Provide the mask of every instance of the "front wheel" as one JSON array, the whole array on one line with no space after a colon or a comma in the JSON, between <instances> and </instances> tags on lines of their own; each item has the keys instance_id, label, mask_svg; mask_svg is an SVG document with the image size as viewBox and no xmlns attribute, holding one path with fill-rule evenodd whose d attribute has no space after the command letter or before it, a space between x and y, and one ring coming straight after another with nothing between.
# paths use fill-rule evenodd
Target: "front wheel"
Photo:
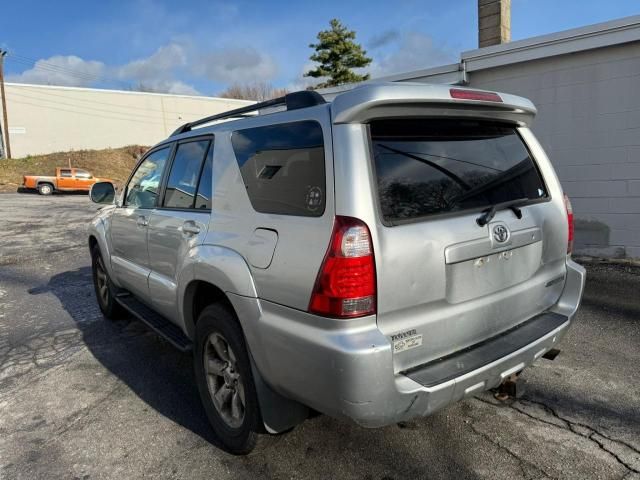
<instances>
[{"instance_id":1,"label":"front wheel","mask_svg":"<svg viewBox=\"0 0 640 480\"><path fill-rule=\"evenodd\" d=\"M92 273L95 292L100 309L104 316L109 319L115 319L120 318L125 314L124 309L115 299L114 293L115 289L104 265L104 262L99 248L96 244L91 251L92 261Z\"/></svg>"},{"instance_id":2,"label":"front wheel","mask_svg":"<svg viewBox=\"0 0 640 480\"><path fill-rule=\"evenodd\" d=\"M201 399L208 418L216 435L226 450L234 454L248 454L256 447L262 423L250 362L242 331L233 312L218 303L205 308L199 317L196 327L196 342L194 356L194 368Z\"/></svg>"}]
</instances>

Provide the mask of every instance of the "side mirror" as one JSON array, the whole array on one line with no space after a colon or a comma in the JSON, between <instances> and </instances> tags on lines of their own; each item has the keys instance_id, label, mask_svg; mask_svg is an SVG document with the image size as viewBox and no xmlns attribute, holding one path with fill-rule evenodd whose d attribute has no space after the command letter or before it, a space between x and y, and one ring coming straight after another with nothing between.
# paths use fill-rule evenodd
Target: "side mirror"
<instances>
[{"instance_id":1,"label":"side mirror","mask_svg":"<svg viewBox=\"0 0 640 480\"><path fill-rule=\"evenodd\" d=\"M115 198L115 189L113 184L109 182L98 182L93 184L90 190L89 195L91 200L96 203L101 204L112 204Z\"/></svg>"}]
</instances>

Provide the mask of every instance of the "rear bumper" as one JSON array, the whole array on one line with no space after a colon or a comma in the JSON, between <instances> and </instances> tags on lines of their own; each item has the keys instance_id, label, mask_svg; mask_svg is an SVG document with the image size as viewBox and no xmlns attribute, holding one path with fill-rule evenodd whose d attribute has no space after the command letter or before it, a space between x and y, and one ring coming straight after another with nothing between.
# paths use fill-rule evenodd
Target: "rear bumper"
<instances>
[{"instance_id":1,"label":"rear bumper","mask_svg":"<svg viewBox=\"0 0 640 480\"><path fill-rule=\"evenodd\" d=\"M346 329L338 320L327 330L326 321L300 311L293 315L290 309L261 302L256 311L245 296L232 299L241 319L259 317L253 326L243 324L250 348L264 379L280 393L331 416L351 419L364 427L378 427L430 414L456 401L497 386L508 376L525 368L559 343L565 334L578 308L584 287L585 269L568 259L565 286L559 301L547 312L494 339L450 357L450 368L429 364L401 373L394 373L390 340L376 328L375 317L368 317ZM486 348L487 343L496 341L495 345ZM497 359L495 353L498 345L500 353Z\"/></svg>"}]
</instances>

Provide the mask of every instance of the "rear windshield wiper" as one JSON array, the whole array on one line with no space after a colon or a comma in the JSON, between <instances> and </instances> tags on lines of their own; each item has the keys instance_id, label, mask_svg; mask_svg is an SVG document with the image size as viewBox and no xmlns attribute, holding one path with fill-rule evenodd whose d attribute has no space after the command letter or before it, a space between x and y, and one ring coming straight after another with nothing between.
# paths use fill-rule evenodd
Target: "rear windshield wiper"
<instances>
[{"instance_id":1,"label":"rear windshield wiper","mask_svg":"<svg viewBox=\"0 0 640 480\"><path fill-rule=\"evenodd\" d=\"M529 198L524 197L517 199L494 204L487 209L483 211L481 215L476 219L477 224L482 227L489 223L493 219L495 215L498 210L507 208L512 210L518 219L522 219L522 211L518 206L529 201Z\"/></svg>"}]
</instances>

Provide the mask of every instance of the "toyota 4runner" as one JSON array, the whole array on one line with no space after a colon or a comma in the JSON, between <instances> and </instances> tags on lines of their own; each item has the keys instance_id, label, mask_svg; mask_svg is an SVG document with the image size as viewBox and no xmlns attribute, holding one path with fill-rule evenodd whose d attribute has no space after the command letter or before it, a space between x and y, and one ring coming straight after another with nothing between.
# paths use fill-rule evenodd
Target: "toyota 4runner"
<instances>
[{"instance_id":1,"label":"toyota 4runner","mask_svg":"<svg viewBox=\"0 0 640 480\"><path fill-rule=\"evenodd\" d=\"M94 184L90 198L106 205L91 222L89 238L96 295L103 314L110 318L126 312L139 317L180 349L193 352L195 375L204 409L220 442L232 453L249 453L260 433L283 433L316 412L351 420L365 427L378 427L430 414L458 400L501 385L559 344L575 315L584 288L585 270L571 260L573 213L550 162L529 127L537 110L530 101L513 95L438 85L410 84L367 84L341 94L328 104L317 92L299 92L183 125L140 159L123 191L116 195L111 183Z\"/></svg>"}]
</instances>

